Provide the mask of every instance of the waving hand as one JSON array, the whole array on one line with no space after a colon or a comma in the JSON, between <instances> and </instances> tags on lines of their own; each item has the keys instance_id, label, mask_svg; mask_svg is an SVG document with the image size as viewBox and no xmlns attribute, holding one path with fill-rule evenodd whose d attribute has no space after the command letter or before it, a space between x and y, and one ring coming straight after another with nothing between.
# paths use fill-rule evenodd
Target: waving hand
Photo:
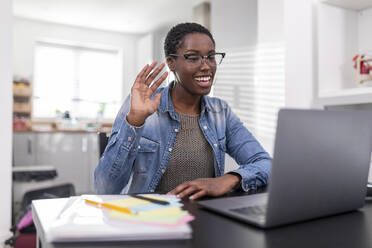
<instances>
[{"instance_id":1,"label":"waving hand","mask_svg":"<svg viewBox=\"0 0 372 248\"><path fill-rule=\"evenodd\" d=\"M166 78L169 73L165 72L154 82L153 81L160 72L164 68L165 64L161 63L155 70L153 70L158 63L154 62L150 65L146 65L137 76L135 81L131 89L130 109L127 118L128 123L134 126L141 126L145 122L146 118L155 112L158 108L160 102L161 94L159 93L155 95L154 99L151 99L151 97L155 91Z\"/></svg>"}]
</instances>

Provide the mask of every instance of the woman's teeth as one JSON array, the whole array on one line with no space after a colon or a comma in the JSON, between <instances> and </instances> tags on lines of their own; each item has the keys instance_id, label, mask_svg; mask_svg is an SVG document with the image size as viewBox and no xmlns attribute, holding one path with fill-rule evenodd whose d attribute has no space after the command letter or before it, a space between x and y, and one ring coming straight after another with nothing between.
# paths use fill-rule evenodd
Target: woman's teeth
<instances>
[{"instance_id":1,"label":"woman's teeth","mask_svg":"<svg viewBox=\"0 0 372 248\"><path fill-rule=\"evenodd\" d=\"M207 77L195 77L195 80L200 84L209 84L211 77L209 76L205 76Z\"/></svg>"}]
</instances>

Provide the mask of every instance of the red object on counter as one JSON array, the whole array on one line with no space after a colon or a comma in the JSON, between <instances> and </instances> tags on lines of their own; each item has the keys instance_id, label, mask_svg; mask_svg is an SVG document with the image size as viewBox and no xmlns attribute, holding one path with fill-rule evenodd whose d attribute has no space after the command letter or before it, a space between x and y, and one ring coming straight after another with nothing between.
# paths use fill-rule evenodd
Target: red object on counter
<instances>
[{"instance_id":1,"label":"red object on counter","mask_svg":"<svg viewBox=\"0 0 372 248\"><path fill-rule=\"evenodd\" d=\"M27 128L26 121L19 119L14 119L13 122L13 130L20 131L26 130Z\"/></svg>"},{"instance_id":2,"label":"red object on counter","mask_svg":"<svg viewBox=\"0 0 372 248\"><path fill-rule=\"evenodd\" d=\"M372 65L369 65L368 62L364 61L360 61L360 72L358 73L363 74L369 74L372 69ZM353 61L355 62L354 67L356 70L357 68L357 62L360 55L356 55L355 57L354 55ZM364 57L364 55L361 55L361 59L365 58Z\"/></svg>"}]
</instances>

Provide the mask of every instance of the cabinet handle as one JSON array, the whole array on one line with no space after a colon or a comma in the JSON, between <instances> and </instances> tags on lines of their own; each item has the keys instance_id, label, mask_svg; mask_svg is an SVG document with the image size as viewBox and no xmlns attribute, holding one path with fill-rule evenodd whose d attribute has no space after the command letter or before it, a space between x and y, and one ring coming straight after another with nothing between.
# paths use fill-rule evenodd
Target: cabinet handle
<instances>
[{"instance_id":1,"label":"cabinet handle","mask_svg":"<svg viewBox=\"0 0 372 248\"><path fill-rule=\"evenodd\" d=\"M88 142L87 137L83 137L82 140L82 152L87 152L88 148L87 145L88 147Z\"/></svg>"},{"instance_id":2,"label":"cabinet handle","mask_svg":"<svg viewBox=\"0 0 372 248\"><path fill-rule=\"evenodd\" d=\"M28 137L27 140L27 150L28 154L32 154L32 141L31 137Z\"/></svg>"}]
</instances>

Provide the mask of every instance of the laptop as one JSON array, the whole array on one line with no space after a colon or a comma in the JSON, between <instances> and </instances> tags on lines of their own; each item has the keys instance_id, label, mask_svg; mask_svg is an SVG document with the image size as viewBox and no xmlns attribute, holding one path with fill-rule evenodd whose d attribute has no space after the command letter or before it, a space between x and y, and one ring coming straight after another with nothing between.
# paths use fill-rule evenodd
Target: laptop
<instances>
[{"instance_id":1,"label":"laptop","mask_svg":"<svg viewBox=\"0 0 372 248\"><path fill-rule=\"evenodd\" d=\"M360 208L364 205L372 147L372 112L360 111L303 110L289 109L283 109L279 111L272 168L269 180L267 193L240 196L198 201L199 205L211 210L263 228L267 228L342 213Z\"/></svg>"}]
</instances>

